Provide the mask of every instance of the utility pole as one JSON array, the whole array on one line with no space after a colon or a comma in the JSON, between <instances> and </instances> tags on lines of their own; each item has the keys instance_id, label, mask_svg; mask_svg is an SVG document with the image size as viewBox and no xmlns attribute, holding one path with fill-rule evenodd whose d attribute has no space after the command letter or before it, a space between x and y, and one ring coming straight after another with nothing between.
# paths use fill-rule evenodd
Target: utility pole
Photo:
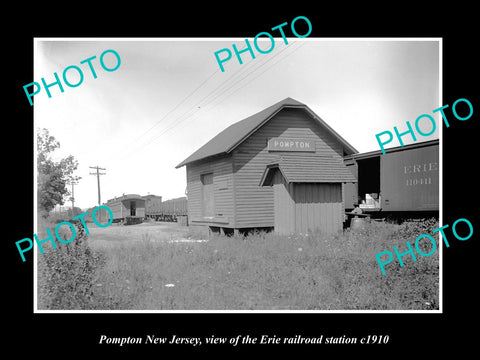
<instances>
[{"instance_id":1,"label":"utility pole","mask_svg":"<svg viewBox=\"0 0 480 360\"><path fill-rule=\"evenodd\" d=\"M96 173L90 173L90 175L94 175L97 176L98 192L98 204L100 207L101 203L100 186L100 175L104 175L107 173L102 173L98 171L101 170L107 170L103 168L101 168L97 165L96 167L91 167L89 168L96 169Z\"/></svg>"},{"instance_id":2,"label":"utility pole","mask_svg":"<svg viewBox=\"0 0 480 360\"><path fill-rule=\"evenodd\" d=\"M74 200L75 202L74 195L74 185L77 185L79 179L80 181L81 177L75 176L76 177L71 177L68 182L72 187L71 197L72 207L72 216L74 216Z\"/></svg>"}]
</instances>

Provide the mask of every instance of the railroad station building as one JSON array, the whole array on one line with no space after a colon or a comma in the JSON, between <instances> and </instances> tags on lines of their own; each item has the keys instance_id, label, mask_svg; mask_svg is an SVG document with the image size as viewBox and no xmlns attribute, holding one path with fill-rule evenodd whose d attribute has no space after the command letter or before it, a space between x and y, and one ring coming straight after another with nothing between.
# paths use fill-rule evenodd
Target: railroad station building
<instances>
[{"instance_id":1,"label":"railroad station building","mask_svg":"<svg viewBox=\"0 0 480 360\"><path fill-rule=\"evenodd\" d=\"M176 168L186 166L188 203L188 216L190 225L205 226L225 233L242 231L254 228L271 228L280 233L304 233L314 231L333 233L341 231L343 221L345 184L357 182L356 178L344 162L344 157L359 152L306 105L291 98L287 98L225 129L182 162Z\"/></svg>"}]
</instances>

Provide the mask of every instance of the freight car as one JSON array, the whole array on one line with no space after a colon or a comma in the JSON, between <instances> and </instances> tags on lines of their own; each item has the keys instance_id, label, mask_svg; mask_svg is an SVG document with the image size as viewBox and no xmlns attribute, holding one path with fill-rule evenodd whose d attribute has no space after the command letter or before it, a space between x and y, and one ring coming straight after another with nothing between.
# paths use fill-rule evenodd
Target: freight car
<instances>
[{"instance_id":1,"label":"freight car","mask_svg":"<svg viewBox=\"0 0 480 360\"><path fill-rule=\"evenodd\" d=\"M344 158L345 164L357 178L357 183L345 184L344 206L347 213L357 206L373 217L407 218L424 217L438 217L439 205L439 139L388 149L384 155L381 151L374 151L365 153L348 155Z\"/></svg>"},{"instance_id":2,"label":"freight car","mask_svg":"<svg viewBox=\"0 0 480 360\"><path fill-rule=\"evenodd\" d=\"M158 221L168 221L177 222L179 221L186 222L187 214L187 197L181 197L161 202L152 202L150 206L147 207L147 211L146 215L148 218L152 218Z\"/></svg>"},{"instance_id":3,"label":"freight car","mask_svg":"<svg viewBox=\"0 0 480 360\"><path fill-rule=\"evenodd\" d=\"M122 222L128 225L142 223L145 217L145 199L136 194L127 194L120 197L116 197L107 201L104 205L109 207L113 214L113 222ZM103 209L99 209L96 214L96 218L102 223L107 222L110 215ZM87 220L91 221L92 208L88 210Z\"/></svg>"},{"instance_id":4,"label":"freight car","mask_svg":"<svg viewBox=\"0 0 480 360\"><path fill-rule=\"evenodd\" d=\"M145 199L145 211L146 217L149 217L149 214L151 214L153 210L159 207L162 202L162 196L152 195L154 194L150 194L142 196L143 199Z\"/></svg>"}]
</instances>

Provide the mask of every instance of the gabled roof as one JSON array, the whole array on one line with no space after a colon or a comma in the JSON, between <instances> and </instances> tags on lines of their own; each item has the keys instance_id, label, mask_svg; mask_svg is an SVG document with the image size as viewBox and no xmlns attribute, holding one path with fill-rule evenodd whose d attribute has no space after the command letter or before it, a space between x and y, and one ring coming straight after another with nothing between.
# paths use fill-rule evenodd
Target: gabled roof
<instances>
[{"instance_id":1,"label":"gabled roof","mask_svg":"<svg viewBox=\"0 0 480 360\"><path fill-rule=\"evenodd\" d=\"M289 97L253 115L230 126L221 132L183 161L176 168L183 166L192 162L216 155L227 154L232 151L283 108L299 108L304 109L333 135L337 138L344 147L346 152L350 154L359 152L324 122L323 120L304 104Z\"/></svg>"},{"instance_id":2,"label":"gabled roof","mask_svg":"<svg viewBox=\"0 0 480 360\"><path fill-rule=\"evenodd\" d=\"M313 156L302 157L301 162L295 155L281 155L278 159L267 165L260 182L260 186L266 186L271 185L274 172L278 169L288 183L327 183L350 182L357 182L356 178L346 166L341 159L328 156L321 157Z\"/></svg>"}]
</instances>

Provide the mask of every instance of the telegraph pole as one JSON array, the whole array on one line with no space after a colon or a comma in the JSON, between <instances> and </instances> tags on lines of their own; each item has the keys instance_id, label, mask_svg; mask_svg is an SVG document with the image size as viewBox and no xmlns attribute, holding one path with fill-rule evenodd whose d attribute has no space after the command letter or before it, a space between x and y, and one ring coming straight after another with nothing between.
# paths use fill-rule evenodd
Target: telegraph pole
<instances>
[{"instance_id":1,"label":"telegraph pole","mask_svg":"<svg viewBox=\"0 0 480 360\"><path fill-rule=\"evenodd\" d=\"M72 187L71 199L72 207L72 215L74 211L74 185L76 185L79 183L74 181L73 181L71 182L70 183L70 184Z\"/></svg>"},{"instance_id":2,"label":"telegraph pole","mask_svg":"<svg viewBox=\"0 0 480 360\"><path fill-rule=\"evenodd\" d=\"M94 175L97 176L98 192L98 204L100 207L101 203L100 186L100 175L104 175L107 173L102 173L98 171L101 170L107 170L103 168L101 168L97 165L96 167L91 167L89 168L96 169L96 173L90 173L90 175Z\"/></svg>"},{"instance_id":3,"label":"telegraph pole","mask_svg":"<svg viewBox=\"0 0 480 360\"><path fill-rule=\"evenodd\" d=\"M72 187L71 197L72 207L72 216L74 216L74 200L75 202L74 195L74 185L77 185L79 180L81 179L81 177L75 176L73 177L72 175L68 181L68 185L69 183Z\"/></svg>"}]
</instances>

